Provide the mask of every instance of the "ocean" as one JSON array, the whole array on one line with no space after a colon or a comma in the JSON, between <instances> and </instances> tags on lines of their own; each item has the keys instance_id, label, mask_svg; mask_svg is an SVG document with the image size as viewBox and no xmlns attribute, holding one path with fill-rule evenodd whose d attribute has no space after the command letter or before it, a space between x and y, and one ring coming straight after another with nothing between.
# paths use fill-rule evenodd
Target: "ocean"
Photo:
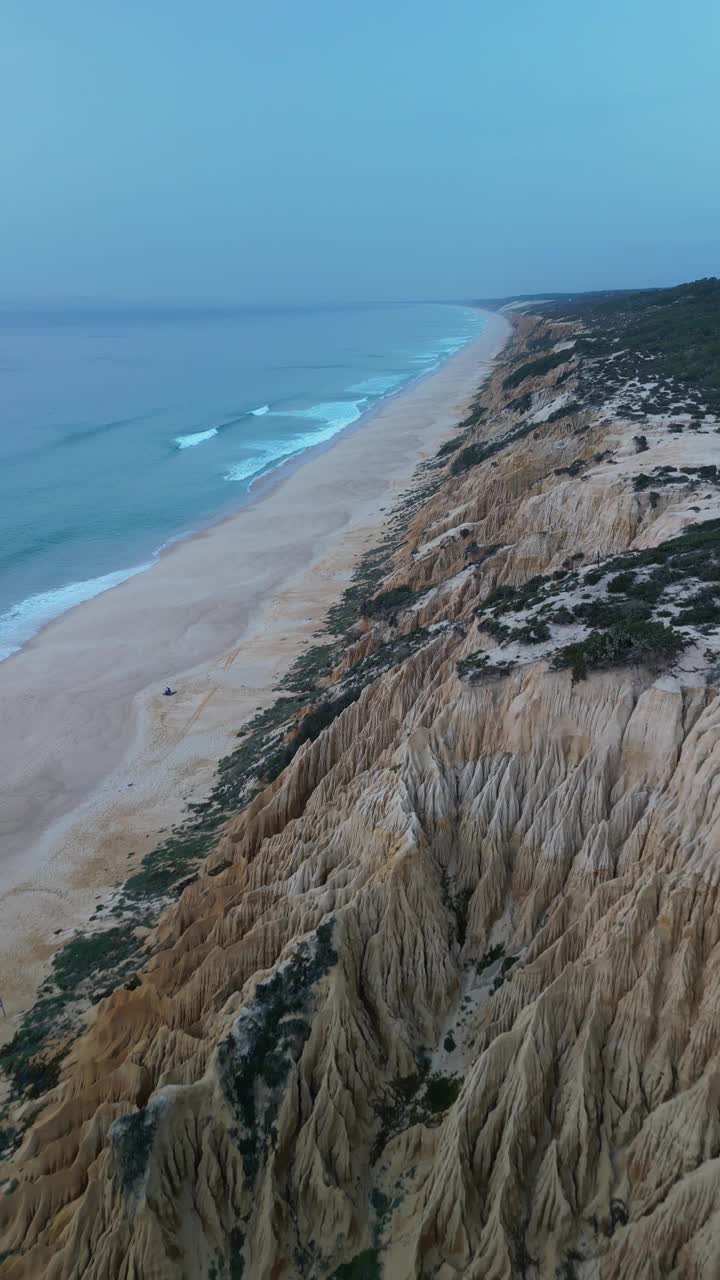
<instances>
[{"instance_id":1,"label":"ocean","mask_svg":"<svg viewBox=\"0 0 720 1280\"><path fill-rule=\"evenodd\" d=\"M384 399L432 370L482 331L485 318L474 308L448 304L401 304L323 308L262 309L132 308L0 309L0 659L9 656L51 619L147 567L165 545L238 508L256 478L336 435Z\"/></svg>"}]
</instances>

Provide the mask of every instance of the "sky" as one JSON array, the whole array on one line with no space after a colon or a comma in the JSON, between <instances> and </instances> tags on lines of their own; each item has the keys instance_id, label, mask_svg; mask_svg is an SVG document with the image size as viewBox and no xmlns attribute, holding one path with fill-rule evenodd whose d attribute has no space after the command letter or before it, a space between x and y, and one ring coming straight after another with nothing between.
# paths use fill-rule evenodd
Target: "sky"
<instances>
[{"instance_id":1,"label":"sky","mask_svg":"<svg viewBox=\"0 0 720 1280\"><path fill-rule=\"evenodd\" d=\"M467 298L673 283L720 272L720 75L720 7L715 0L513 0L214 0L1 0L0 28L0 299L6 302L75 301L271 304L393 299Z\"/></svg>"}]
</instances>

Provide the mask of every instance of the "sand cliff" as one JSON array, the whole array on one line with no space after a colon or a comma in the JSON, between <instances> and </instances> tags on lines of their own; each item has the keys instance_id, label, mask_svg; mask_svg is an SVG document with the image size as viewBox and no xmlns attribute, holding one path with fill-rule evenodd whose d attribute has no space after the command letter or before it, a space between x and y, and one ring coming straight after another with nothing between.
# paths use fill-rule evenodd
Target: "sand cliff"
<instances>
[{"instance_id":1,"label":"sand cliff","mask_svg":"<svg viewBox=\"0 0 720 1280\"><path fill-rule=\"evenodd\" d=\"M26 1128L0 1208L7 1280L159 1280L387 1277L391 1280L534 1277L711 1277L720 1273L720 914L717 908L720 721L717 634L700 609L720 562L714 520L720 509L709 470L652 488L637 476L669 474L690 455L705 469L720 465L720 440L709 414L683 444L662 415L640 417L614 392L597 396L598 363L576 349L583 323L520 314L505 357L392 526L378 572L357 578L358 614L296 678L290 718L263 722L243 808L223 826L201 871L143 940L144 966L100 1003L62 1063L56 1087L25 1107Z\"/></svg>"}]
</instances>

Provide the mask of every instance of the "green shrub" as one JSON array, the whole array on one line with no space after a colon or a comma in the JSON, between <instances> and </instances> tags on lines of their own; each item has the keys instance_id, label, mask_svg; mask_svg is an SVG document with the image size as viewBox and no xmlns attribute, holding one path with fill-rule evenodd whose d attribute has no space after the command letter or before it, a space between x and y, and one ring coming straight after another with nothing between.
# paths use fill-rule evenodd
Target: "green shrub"
<instances>
[{"instance_id":1,"label":"green shrub","mask_svg":"<svg viewBox=\"0 0 720 1280\"><path fill-rule=\"evenodd\" d=\"M380 593L366 602L365 611L368 617L385 616L399 609L408 607L416 598L418 594L406 585L400 585Z\"/></svg>"},{"instance_id":2,"label":"green shrub","mask_svg":"<svg viewBox=\"0 0 720 1280\"><path fill-rule=\"evenodd\" d=\"M611 578L608 582L607 587L608 592L613 594L618 593L626 594L632 587L636 576L630 571L624 571Z\"/></svg>"},{"instance_id":3,"label":"green shrub","mask_svg":"<svg viewBox=\"0 0 720 1280\"><path fill-rule=\"evenodd\" d=\"M434 1115L441 1115L455 1102L461 1087L461 1079L456 1076L444 1075L437 1073L429 1078L426 1088L425 1099L428 1110Z\"/></svg>"},{"instance_id":4,"label":"green shrub","mask_svg":"<svg viewBox=\"0 0 720 1280\"><path fill-rule=\"evenodd\" d=\"M466 438L466 432L462 432L445 442L438 450L436 454L436 458L443 458L456 451L464 442Z\"/></svg>"},{"instance_id":5,"label":"green shrub","mask_svg":"<svg viewBox=\"0 0 720 1280\"><path fill-rule=\"evenodd\" d=\"M716 590L709 588L703 588L687 601L684 606L677 614L675 618L675 623L680 626L691 625L697 626L720 622L720 601Z\"/></svg>"},{"instance_id":6,"label":"green shrub","mask_svg":"<svg viewBox=\"0 0 720 1280\"><path fill-rule=\"evenodd\" d=\"M144 1177L147 1167L157 1126L157 1112L144 1108L116 1119L111 1128L111 1140L116 1162L117 1175L122 1189L127 1193Z\"/></svg>"},{"instance_id":7,"label":"green shrub","mask_svg":"<svg viewBox=\"0 0 720 1280\"><path fill-rule=\"evenodd\" d=\"M642 622L651 620L653 609L651 604L645 601L629 599L619 600L601 598L578 604L574 609L575 619L593 628L603 630L613 626L622 621Z\"/></svg>"},{"instance_id":8,"label":"green shrub","mask_svg":"<svg viewBox=\"0 0 720 1280\"><path fill-rule=\"evenodd\" d=\"M484 954L477 964L477 972L479 973L494 963L504 955L505 947L501 944L495 944L486 950Z\"/></svg>"},{"instance_id":9,"label":"green shrub","mask_svg":"<svg viewBox=\"0 0 720 1280\"><path fill-rule=\"evenodd\" d=\"M305 742L314 741L324 729L330 725L341 713L358 699L362 690L356 686L352 686L336 699L323 701L318 704L301 719L295 736L281 754L282 768L286 766Z\"/></svg>"},{"instance_id":10,"label":"green shrub","mask_svg":"<svg viewBox=\"0 0 720 1280\"><path fill-rule=\"evenodd\" d=\"M319 678L327 674L334 664L338 655L338 648L336 644L329 644L312 645L307 651L299 656L288 673L280 683L280 687L296 693L304 693L315 689Z\"/></svg>"},{"instance_id":11,"label":"green shrub","mask_svg":"<svg viewBox=\"0 0 720 1280\"><path fill-rule=\"evenodd\" d=\"M505 449L527 437L530 433L537 429L536 424L525 423L506 433L495 441L471 444L462 449L455 458L451 468L452 474L458 475L469 469L486 461Z\"/></svg>"},{"instance_id":12,"label":"green shrub","mask_svg":"<svg viewBox=\"0 0 720 1280\"><path fill-rule=\"evenodd\" d=\"M541 643L550 639L551 635L549 627L545 620L531 619L513 633L513 638L524 644L533 645Z\"/></svg>"},{"instance_id":13,"label":"green shrub","mask_svg":"<svg viewBox=\"0 0 720 1280\"><path fill-rule=\"evenodd\" d=\"M452 463L452 473L457 475L470 468L480 464L492 456L494 451L490 445L477 443L465 447Z\"/></svg>"},{"instance_id":14,"label":"green shrub","mask_svg":"<svg viewBox=\"0 0 720 1280\"><path fill-rule=\"evenodd\" d=\"M369 1197L369 1201L372 1209L379 1218L386 1217L391 1207L391 1202L387 1196L378 1188L373 1188Z\"/></svg>"},{"instance_id":15,"label":"green shrub","mask_svg":"<svg viewBox=\"0 0 720 1280\"><path fill-rule=\"evenodd\" d=\"M529 377L540 377L561 365L568 363L573 357L573 350L566 349L561 351L555 352L528 362L520 366L508 375L503 382L503 388L511 389L519 385Z\"/></svg>"},{"instance_id":16,"label":"green shrub","mask_svg":"<svg viewBox=\"0 0 720 1280\"><path fill-rule=\"evenodd\" d=\"M581 680L585 678L589 670L638 663L656 666L668 664L685 648L687 640L671 627L659 622L625 620L615 623L603 631L594 631L584 640L565 647L555 655L553 665L557 668L571 668L573 680Z\"/></svg>"},{"instance_id":17,"label":"green shrub","mask_svg":"<svg viewBox=\"0 0 720 1280\"><path fill-rule=\"evenodd\" d=\"M6 1160L16 1145L19 1139L19 1135L15 1126L13 1124L0 1126L0 1160Z\"/></svg>"},{"instance_id":18,"label":"green shrub","mask_svg":"<svg viewBox=\"0 0 720 1280\"><path fill-rule=\"evenodd\" d=\"M559 625L571 625L576 621L575 616L567 606L560 606L548 615L548 620L553 623Z\"/></svg>"},{"instance_id":19,"label":"green shrub","mask_svg":"<svg viewBox=\"0 0 720 1280\"><path fill-rule=\"evenodd\" d=\"M349 1262L341 1265L333 1274L330 1280L382 1280L382 1273L379 1258L379 1250L374 1248L365 1250L357 1255Z\"/></svg>"},{"instance_id":20,"label":"green shrub","mask_svg":"<svg viewBox=\"0 0 720 1280\"><path fill-rule=\"evenodd\" d=\"M97 976L102 972L113 970L128 957L128 952L134 950L133 939L128 937L128 928L118 926L98 933L82 935L65 945L57 954L53 965L52 978L61 991L72 991L90 974Z\"/></svg>"}]
</instances>

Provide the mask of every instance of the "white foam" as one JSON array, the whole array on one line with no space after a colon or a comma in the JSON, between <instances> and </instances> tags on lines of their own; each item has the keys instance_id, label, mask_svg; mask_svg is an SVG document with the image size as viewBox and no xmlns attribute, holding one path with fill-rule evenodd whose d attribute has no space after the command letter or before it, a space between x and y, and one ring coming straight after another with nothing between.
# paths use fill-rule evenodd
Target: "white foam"
<instances>
[{"instance_id":1,"label":"white foam","mask_svg":"<svg viewBox=\"0 0 720 1280\"><path fill-rule=\"evenodd\" d=\"M128 569L118 570L96 578L81 582L71 583L61 587L34 595L14 606L0 616L0 661L15 653L45 625L68 610L112 588L151 566L152 560Z\"/></svg>"},{"instance_id":2,"label":"white foam","mask_svg":"<svg viewBox=\"0 0 720 1280\"><path fill-rule=\"evenodd\" d=\"M298 418L322 422L331 430L331 434L357 420L361 415L366 400L323 402L306 409L288 410L283 411L281 416Z\"/></svg>"},{"instance_id":3,"label":"white foam","mask_svg":"<svg viewBox=\"0 0 720 1280\"><path fill-rule=\"evenodd\" d=\"M367 395L381 396L400 385L408 379L408 374L373 375L360 383L347 388L351 392Z\"/></svg>"},{"instance_id":4,"label":"white foam","mask_svg":"<svg viewBox=\"0 0 720 1280\"><path fill-rule=\"evenodd\" d=\"M453 352L459 349L466 344L470 339L469 335L459 335L447 338L439 341L438 346L439 351Z\"/></svg>"},{"instance_id":5,"label":"white foam","mask_svg":"<svg viewBox=\"0 0 720 1280\"><path fill-rule=\"evenodd\" d=\"M196 446L213 437L218 434L218 428L214 427L205 431L181 436L175 438L174 443L180 450Z\"/></svg>"},{"instance_id":6,"label":"white foam","mask_svg":"<svg viewBox=\"0 0 720 1280\"><path fill-rule=\"evenodd\" d=\"M224 478L231 482L241 482L268 471L312 446L325 442L360 417L365 405L365 400L325 402L306 409L288 410L271 414L272 417L295 417L318 423L316 428L295 437L267 442L252 455L233 465Z\"/></svg>"},{"instance_id":7,"label":"white foam","mask_svg":"<svg viewBox=\"0 0 720 1280\"><path fill-rule=\"evenodd\" d=\"M270 407L267 403L255 409L249 411L254 416L263 416L270 411Z\"/></svg>"},{"instance_id":8,"label":"white foam","mask_svg":"<svg viewBox=\"0 0 720 1280\"><path fill-rule=\"evenodd\" d=\"M298 450L288 448L287 442L271 442L267 447L231 467L224 477L227 482L242 482L273 468L273 465L278 465Z\"/></svg>"},{"instance_id":9,"label":"white foam","mask_svg":"<svg viewBox=\"0 0 720 1280\"><path fill-rule=\"evenodd\" d=\"M435 348L431 351L419 354L411 358L412 363L424 366L423 372L430 372L472 340L472 335L467 335L438 340Z\"/></svg>"}]
</instances>

